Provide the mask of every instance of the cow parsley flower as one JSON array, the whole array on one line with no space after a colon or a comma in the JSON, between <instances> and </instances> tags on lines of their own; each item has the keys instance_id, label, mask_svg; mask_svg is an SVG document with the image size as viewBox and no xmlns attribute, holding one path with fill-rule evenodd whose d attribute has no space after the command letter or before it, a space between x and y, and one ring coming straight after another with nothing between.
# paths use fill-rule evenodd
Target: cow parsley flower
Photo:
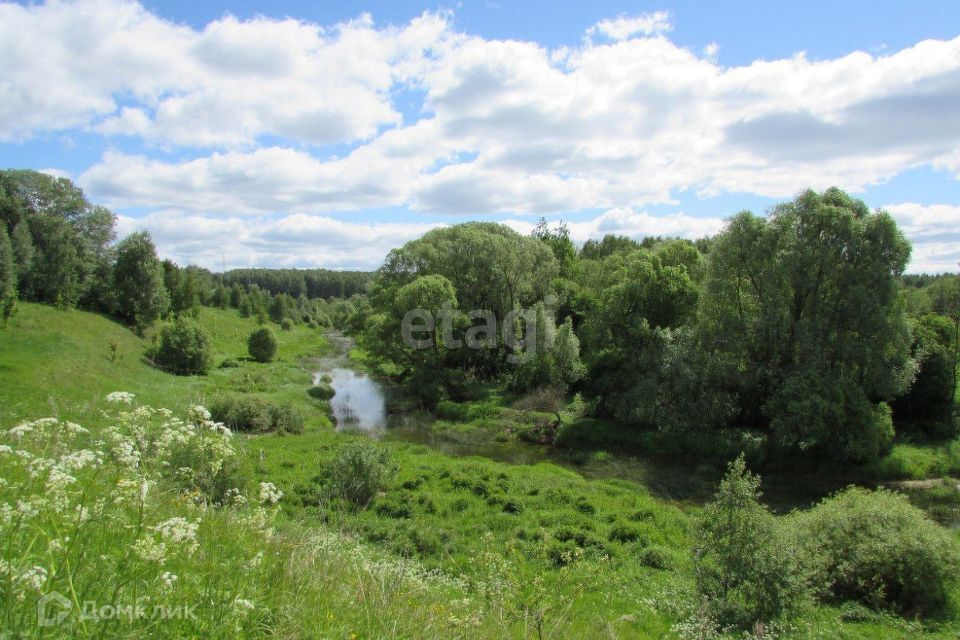
<instances>
[{"instance_id":1,"label":"cow parsley flower","mask_svg":"<svg viewBox=\"0 0 960 640\"><path fill-rule=\"evenodd\" d=\"M135 395L131 393L122 391L110 392L106 397L107 402L118 404L132 404L135 397Z\"/></svg>"},{"instance_id":2,"label":"cow parsley flower","mask_svg":"<svg viewBox=\"0 0 960 640\"><path fill-rule=\"evenodd\" d=\"M45 568L38 566L34 566L19 576L18 581L25 584L32 589L39 592L47 581L48 574Z\"/></svg>"},{"instance_id":3,"label":"cow parsley flower","mask_svg":"<svg viewBox=\"0 0 960 640\"><path fill-rule=\"evenodd\" d=\"M261 503L272 505L276 504L284 495L282 491L278 489L270 482L261 482L259 486L259 499Z\"/></svg>"}]
</instances>

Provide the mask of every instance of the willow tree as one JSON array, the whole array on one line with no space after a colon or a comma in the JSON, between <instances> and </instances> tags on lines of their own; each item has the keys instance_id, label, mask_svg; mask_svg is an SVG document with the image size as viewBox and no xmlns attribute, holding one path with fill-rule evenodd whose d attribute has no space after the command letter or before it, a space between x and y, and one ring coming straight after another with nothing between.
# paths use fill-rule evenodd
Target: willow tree
<instances>
[{"instance_id":1,"label":"willow tree","mask_svg":"<svg viewBox=\"0 0 960 640\"><path fill-rule=\"evenodd\" d=\"M768 430L772 446L778 450L810 450L845 459L866 460L882 454L891 444L893 433L888 402L904 391L911 377L909 328L898 298L898 281L909 260L911 247L890 215L881 211L871 212L864 203L835 188L820 193L806 191L791 202L776 206L766 219L744 211L733 218L712 247L700 311L700 330L704 349L733 361L730 382L738 398L738 424Z\"/></svg>"}]
</instances>

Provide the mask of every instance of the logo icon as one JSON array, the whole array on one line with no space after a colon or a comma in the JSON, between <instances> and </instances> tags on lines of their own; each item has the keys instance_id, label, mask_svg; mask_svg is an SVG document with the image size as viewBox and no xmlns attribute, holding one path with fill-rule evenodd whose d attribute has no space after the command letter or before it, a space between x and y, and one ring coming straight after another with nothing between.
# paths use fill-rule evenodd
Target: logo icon
<instances>
[{"instance_id":1,"label":"logo icon","mask_svg":"<svg viewBox=\"0 0 960 640\"><path fill-rule=\"evenodd\" d=\"M60 625L68 615L72 607L71 601L60 593L54 591L44 595L38 600L37 613L38 625L41 627L50 627Z\"/></svg>"}]
</instances>

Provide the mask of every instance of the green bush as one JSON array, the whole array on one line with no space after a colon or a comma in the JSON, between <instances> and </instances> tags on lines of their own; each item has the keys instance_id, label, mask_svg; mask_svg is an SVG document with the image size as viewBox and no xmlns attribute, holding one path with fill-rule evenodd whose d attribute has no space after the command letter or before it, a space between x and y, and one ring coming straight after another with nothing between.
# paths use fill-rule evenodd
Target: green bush
<instances>
[{"instance_id":1,"label":"green bush","mask_svg":"<svg viewBox=\"0 0 960 640\"><path fill-rule=\"evenodd\" d=\"M304 418L296 408L288 404L278 403L270 403L269 406L272 430L283 433L302 433L304 426Z\"/></svg>"},{"instance_id":2,"label":"green bush","mask_svg":"<svg viewBox=\"0 0 960 640\"><path fill-rule=\"evenodd\" d=\"M253 331L248 338L248 350L251 357L258 362L268 362L272 360L276 354L278 347L278 342L272 330L268 327L262 327Z\"/></svg>"},{"instance_id":3,"label":"green bush","mask_svg":"<svg viewBox=\"0 0 960 640\"><path fill-rule=\"evenodd\" d=\"M651 546L643 549L639 555L639 560L642 565L657 570L667 570L672 568L674 564L674 557L671 551L659 546Z\"/></svg>"},{"instance_id":4,"label":"green bush","mask_svg":"<svg viewBox=\"0 0 960 640\"><path fill-rule=\"evenodd\" d=\"M161 368L177 375L205 375L212 367L213 346L210 339L204 328L194 320L186 317L179 317L172 322L161 327L157 340L151 355L155 363Z\"/></svg>"},{"instance_id":5,"label":"green bush","mask_svg":"<svg viewBox=\"0 0 960 640\"><path fill-rule=\"evenodd\" d=\"M293 327L293 323L290 318L285 317L281 320L280 324L282 331L290 331Z\"/></svg>"},{"instance_id":6,"label":"green bush","mask_svg":"<svg viewBox=\"0 0 960 640\"><path fill-rule=\"evenodd\" d=\"M948 533L919 509L911 505L905 496L886 491L871 491L860 488L851 488L825 500L808 512L797 516L797 532L811 561L816 584L825 586L823 596L836 601L854 600L874 608L891 608L902 613L921 615L937 612L946 604L948 591L959 566L957 545Z\"/></svg>"},{"instance_id":7,"label":"green bush","mask_svg":"<svg viewBox=\"0 0 960 640\"><path fill-rule=\"evenodd\" d=\"M320 382L319 384L315 385L308 389L308 394L313 398L320 400L329 400L335 395L335 391L329 383Z\"/></svg>"},{"instance_id":8,"label":"green bush","mask_svg":"<svg viewBox=\"0 0 960 640\"><path fill-rule=\"evenodd\" d=\"M268 401L258 396L244 394L227 396L215 399L211 405L210 410L214 419L225 424L231 430L239 432L263 432L276 431L292 433L298 433L303 430L304 420L298 411L291 406Z\"/></svg>"},{"instance_id":9,"label":"green bush","mask_svg":"<svg viewBox=\"0 0 960 640\"><path fill-rule=\"evenodd\" d=\"M366 506L381 491L388 485L395 475L395 470L392 465L387 451L375 442L363 439L351 442L340 448L325 470L325 474L329 489L334 497L341 498L359 506Z\"/></svg>"},{"instance_id":10,"label":"green bush","mask_svg":"<svg viewBox=\"0 0 960 640\"><path fill-rule=\"evenodd\" d=\"M810 599L808 574L795 547L779 522L759 501L759 478L746 470L745 460L742 455L730 464L713 502L705 507L697 526L693 557L697 588L710 612L722 623L747 628L758 622L772 620L794 614Z\"/></svg>"}]
</instances>

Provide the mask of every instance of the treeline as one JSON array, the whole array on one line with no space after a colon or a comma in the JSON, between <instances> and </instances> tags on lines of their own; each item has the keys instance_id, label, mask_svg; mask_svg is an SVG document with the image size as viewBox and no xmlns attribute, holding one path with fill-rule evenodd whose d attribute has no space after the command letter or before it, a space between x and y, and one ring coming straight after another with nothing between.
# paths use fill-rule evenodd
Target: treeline
<instances>
[{"instance_id":1,"label":"treeline","mask_svg":"<svg viewBox=\"0 0 960 640\"><path fill-rule=\"evenodd\" d=\"M370 308L359 337L366 348L390 363L426 403L466 397L472 380L499 381L517 392L547 387L582 392L593 413L645 433L662 446L708 453L745 451L757 459L802 455L848 461L867 461L888 453L896 432L915 437L948 437L957 433L954 406L960 326L960 280L955 276L903 279L912 248L890 215L875 211L836 188L820 193L808 191L763 217L746 212L735 215L717 237L698 241L656 238L640 242L616 235L588 242L578 252L564 227L552 230L542 223L529 238L493 223L470 223L436 230L391 252L371 285ZM414 307L431 311L435 326L417 331L429 347L403 340L404 317ZM515 320L502 326L509 311L529 307L533 323ZM490 310L499 321L498 332L485 331L489 322L472 310ZM486 340L485 349L462 348L472 338ZM537 335L535 342L525 341L532 328Z\"/></svg>"},{"instance_id":2,"label":"treeline","mask_svg":"<svg viewBox=\"0 0 960 640\"><path fill-rule=\"evenodd\" d=\"M92 204L72 181L29 170L0 170L0 322L5 323L15 311L17 300L41 302L68 308L78 307L115 316L141 331L160 319L181 315L196 315L201 306L237 308L245 316L258 318L261 322L306 323L320 327L345 327L347 320L355 315L369 274L350 272L253 269L217 274L195 266L181 267L168 260L160 261L149 233L137 232L116 243L115 216L107 208Z\"/></svg>"},{"instance_id":3,"label":"treeline","mask_svg":"<svg viewBox=\"0 0 960 640\"><path fill-rule=\"evenodd\" d=\"M222 281L227 287L237 283L247 288L254 285L275 295L282 293L295 298L303 295L309 298L348 298L356 294L365 293L373 274L369 272L355 271L333 271L325 269L269 269L258 268L230 270L223 274Z\"/></svg>"}]
</instances>

